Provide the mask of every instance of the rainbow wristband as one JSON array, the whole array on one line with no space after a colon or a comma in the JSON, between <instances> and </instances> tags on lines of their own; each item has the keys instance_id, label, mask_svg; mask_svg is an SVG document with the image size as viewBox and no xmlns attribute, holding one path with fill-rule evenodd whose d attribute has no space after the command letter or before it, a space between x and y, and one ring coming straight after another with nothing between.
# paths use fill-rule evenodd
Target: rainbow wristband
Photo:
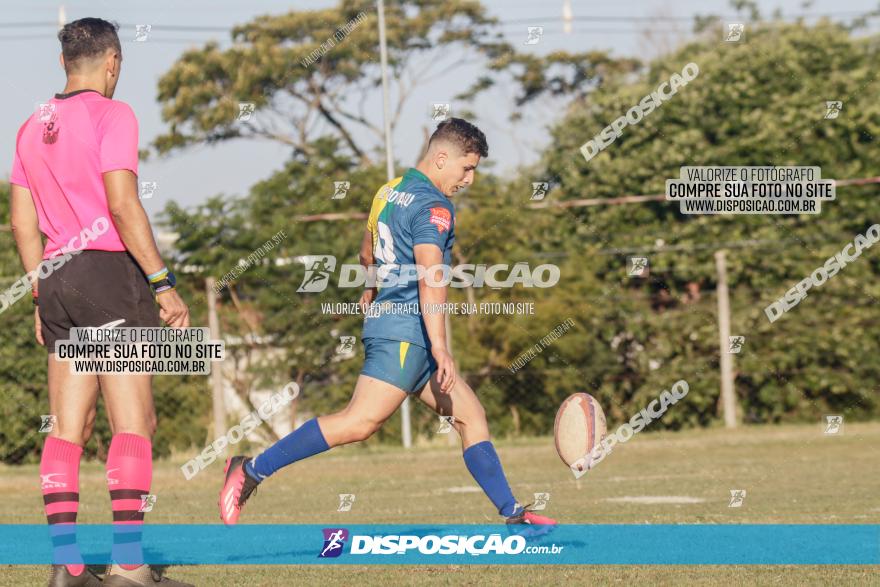
<instances>
[{"instance_id":1,"label":"rainbow wristband","mask_svg":"<svg viewBox=\"0 0 880 587\"><path fill-rule=\"evenodd\" d=\"M164 275L160 274L160 278L151 280L149 284L155 295L175 289L176 283L176 279L173 273L166 270Z\"/></svg>"},{"instance_id":2,"label":"rainbow wristband","mask_svg":"<svg viewBox=\"0 0 880 587\"><path fill-rule=\"evenodd\" d=\"M160 271L147 276L148 281L152 283L160 281L165 278L169 271L167 267L163 267Z\"/></svg>"}]
</instances>

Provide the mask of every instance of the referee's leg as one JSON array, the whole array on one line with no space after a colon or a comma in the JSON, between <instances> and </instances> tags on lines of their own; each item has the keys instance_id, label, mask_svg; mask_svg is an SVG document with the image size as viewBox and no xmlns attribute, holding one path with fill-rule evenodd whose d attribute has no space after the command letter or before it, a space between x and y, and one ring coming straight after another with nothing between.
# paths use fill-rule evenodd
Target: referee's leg
<instances>
[{"instance_id":1,"label":"referee's leg","mask_svg":"<svg viewBox=\"0 0 880 587\"><path fill-rule=\"evenodd\" d=\"M143 374L99 374L101 391L104 398L112 431L114 435L122 433L134 434L150 439L156 430L156 419L152 391L152 376Z\"/></svg>"},{"instance_id":2,"label":"referee's leg","mask_svg":"<svg viewBox=\"0 0 880 587\"><path fill-rule=\"evenodd\" d=\"M69 362L56 360L55 354L49 353L48 361L49 412L56 418L43 445L40 464L41 489L53 547L53 564L66 565L67 571L74 576L81 576L85 569L84 562L76 542L76 528L79 500L79 468L83 448L91 433L95 418L98 387L97 377L92 374L71 374Z\"/></svg>"},{"instance_id":3,"label":"referee's leg","mask_svg":"<svg viewBox=\"0 0 880 587\"><path fill-rule=\"evenodd\" d=\"M89 439L95 422L98 391L98 377L93 374L72 373L70 367L72 362L57 360L52 352L48 357L49 413L56 416L56 421L49 435L83 447Z\"/></svg>"},{"instance_id":4,"label":"referee's leg","mask_svg":"<svg viewBox=\"0 0 880 587\"><path fill-rule=\"evenodd\" d=\"M99 379L113 433L106 464L107 482L110 493L113 517L114 537L111 555L113 562L130 571L144 564L141 535L144 517L143 496L149 495L152 481L152 448L151 439L156 427L156 419L153 401L150 375L138 374L100 374Z\"/></svg>"}]
</instances>

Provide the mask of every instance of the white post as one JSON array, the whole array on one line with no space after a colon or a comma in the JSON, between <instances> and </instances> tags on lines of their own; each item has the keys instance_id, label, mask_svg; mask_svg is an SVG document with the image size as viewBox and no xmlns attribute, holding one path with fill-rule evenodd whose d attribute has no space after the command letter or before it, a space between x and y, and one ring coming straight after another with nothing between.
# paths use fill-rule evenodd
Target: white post
<instances>
[{"instance_id":1,"label":"white post","mask_svg":"<svg viewBox=\"0 0 880 587\"><path fill-rule=\"evenodd\" d=\"M572 34L572 22L573 18L571 0L563 0L563 30L565 34Z\"/></svg>"},{"instance_id":2,"label":"white post","mask_svg":"<svg viewBox=\"0 0 880 587\"><path fill-rule=\"evenodd\" d=\"M380 59L383 94L383 105L384 127L386 159L386 174L389 181L394 178L393 147L392 143L388 77L387 69L388 63L384 8L384 0L377 0L380 49ZM404 448L410 448L412 444L410 409L410 400L408 396L401 405L401 424L402 440Z\"/></svg>"},{"instance_id":3,"label":"white post","mask_svg":"<svg viewBox=\"0 0 880 587\"><path fill-rule=\"evenodd\" d=\"M733 359L730 349L730 309L727 279L725 250L720 250L715 253L716 267L718 276L717 289L720 359L721 395L723 416L726 428L737 428L737 421L736 401L734 393Z\"/></svg>"},{"instance_id":4,"label":"white post","mask_svg":"<svg viewBox=\"0 0 880 587\"><path fill-rule=\"evenodd\" d=\"M217 437L225 433L226 424L225 419L226 412L223 391L223 379L220 362L214 362L211 367L211 379L214 430L213 437ZM214 277L208 277L205 281L209 327L212 340L219 340L220 336L219 322L216 311L216 294L214 290L216 281Z\"/></svg>"}]
</instances>

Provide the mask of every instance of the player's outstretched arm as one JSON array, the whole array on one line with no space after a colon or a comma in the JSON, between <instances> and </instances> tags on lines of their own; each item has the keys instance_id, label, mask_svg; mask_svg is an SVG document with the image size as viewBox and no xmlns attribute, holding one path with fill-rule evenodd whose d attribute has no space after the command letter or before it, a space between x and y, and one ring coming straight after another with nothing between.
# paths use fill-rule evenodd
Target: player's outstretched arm
<instances>
[{"instance_id":1,"label":"player's outstretched arm","mask_svg":"<svg viewBox=\"0 0 880 587\"><path fill-rule=\"evenodd\" d=\"M431 353L438 365L437 378L440 383L441 391L447 393L452 390L456 377L455 367L452 358L447 349L445 321L444 313L437 310L445 304L447 297L447 286L432 286L427 283L424 276L419 277L419 300L421 312L431 345ZM441 266L443 261L441 250L436 244L417 244L414 248L414 254L417 265L426 269ZM443 272L440 268L433 270L432 283L443 283Z\"/></svg>"},{"instance_id":2,"label":"player's outstretched arm","mask_svg":"<svg viewBox=\"0 0 880 587\"><path fill-rule=\"evenodd\" d=\"M375 262L372 247L372 234L368 228L365 230L360 249L359 256L360 264L366 268L369 273ZM367 286L359 301L360 308L363 313L366 313L370 305L375 299L377 292L377 288ZM371 282L368 277L368 283Z\"/></svg>"},{"instance_id":3,"label":"player's outstretched arm","mask_svg":"<svg viewBox=\"0 0 880 587\"><path fill-rule=\"evenodd\" d=\"M127 250L134 258L146 276L160 271L165 267L155 243L148 218L137 196L137 177L131 170L115 170L102 174L107 196L108 206L119 234ZM158 294L157 301L160 306L160 318L170 326L184 328L189 327L189 313L186 305L175 290L171 290Z\"/></svg>"}]
</instances>

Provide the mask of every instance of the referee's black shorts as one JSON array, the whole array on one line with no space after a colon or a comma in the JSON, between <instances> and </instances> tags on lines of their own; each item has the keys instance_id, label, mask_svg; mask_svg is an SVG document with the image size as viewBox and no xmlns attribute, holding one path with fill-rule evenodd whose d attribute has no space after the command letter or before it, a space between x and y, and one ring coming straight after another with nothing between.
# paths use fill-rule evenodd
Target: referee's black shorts
<instances>
[{"instance_id":1,"label":"referee's black shorts","mask_svg":"<svg viewBox=\"0 0 880 587\"><path fill-rule=\"evenodd\" d=\"M69 340L71 327L97 327L122 320L116 327L161 327L158 308L154 296L145 276L129 253L86 250L71 258L48 276L40 279L38 304L44 342L50 354L55 352L55 340Z\"/></svg>"}]
</instances>

